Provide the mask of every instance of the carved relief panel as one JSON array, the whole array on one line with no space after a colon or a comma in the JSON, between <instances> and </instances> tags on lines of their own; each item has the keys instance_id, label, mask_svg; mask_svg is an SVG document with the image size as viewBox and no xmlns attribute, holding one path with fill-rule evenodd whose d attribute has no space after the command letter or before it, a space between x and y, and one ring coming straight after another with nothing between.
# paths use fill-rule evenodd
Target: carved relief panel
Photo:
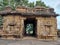
<instances>
[{"instance_id":1,"label":"carved relief panel","mask_svg":"<svg viewBox=\"0 0 60 45\"><path fill-rule=\"evenodd\" d=\"M12 34L16 33L14 34L18 34L20 29L20 16L7 16L3 19L5 20L4 23L4 28L3 26L4 31L5 31L10 34L11 33Z\"/></svg>"}]
</instances>

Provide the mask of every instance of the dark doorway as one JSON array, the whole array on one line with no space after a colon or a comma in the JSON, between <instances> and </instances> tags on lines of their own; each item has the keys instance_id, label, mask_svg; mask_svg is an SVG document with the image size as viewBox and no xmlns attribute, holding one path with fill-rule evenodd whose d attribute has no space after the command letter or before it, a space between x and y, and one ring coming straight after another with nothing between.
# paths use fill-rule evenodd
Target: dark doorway
<instances>
[{"instance_id":1,"label":"dark doorway","mask_svg":"<svg viewBox=\"0 0 60 45\"><path fill-rule=\"evenodd\" d=\"M37 23L35 22L37 22L35 18L29 18L25 20L24 23L24 28L25 26L24 31L24 36L36 36L36 27Z\"/></svg>"}]
</instances>

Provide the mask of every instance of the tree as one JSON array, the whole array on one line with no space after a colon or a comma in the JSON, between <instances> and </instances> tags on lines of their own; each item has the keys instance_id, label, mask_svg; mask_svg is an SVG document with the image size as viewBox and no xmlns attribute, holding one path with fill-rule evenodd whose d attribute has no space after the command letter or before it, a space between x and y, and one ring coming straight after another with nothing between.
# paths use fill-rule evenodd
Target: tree
<instances>
[{"instance_id":1,"label":"tree","mask_svg":"<svg viewBox=\"0 0 60 45\"><path fill-rule=\"evenodd\" d=\"M3 6L3 1L0 1L0 10L3 10L4 4Z\"/></svg>"},{"instance_id":2,"label":"tree","mask_svg":"<svg viewBox=\"0 0 60 45\"><path fill-rule=\"evenodd\" d=\"M43 2L40 0L36 1L35 7L36 6L38 6L49 7L45 5L44 2Z\"/></svg>"},{"instance_id":3,"label":"tree","mask_svg":"<svg viewBox=\"0 0 60 45\"><path fill-rule=\"evenodd\" d=\"M33 9L34 5L34 2L30 2L28 5L28 7L32 7Z\"/></svg>"},{"instance_id":4,"label":"tree","mask_svg":"<svg viewBox=\"0 0 60 45\"><path fill-rule=\"evenodd\" d=\"M36 6L41 6L48 7L44 4L45 3L40 0L37 0L36 3L36 5L34 2L30 2L29 4L28 0L2 0L4 1L0 2L0 10L4 9L5 6L11 6L13 10L14 8L15 10L15 7L19 5L22 6L32 7L32 8Z\"/></svg>"},{"instance_id":5,"label":"tree","mask_svg":"<svg viewBox=\"0 0 60 45\"><path fill-rule=\"evenodd\" d=\"M4 25L3 24L3 19L2 21L3 18L0 14L0 26Z\"/></svg>"},{"instance_id":6,"label":"tree","mask_svg":"<svg viewBox=\"0 0 60 45\"><path fill-rule=\"evenodd\" d=\"M14 9L16 9L14 8L18 5L22 6L23 5L27 6L28 4L28 0L2 0L4 1L0 4L3 4L4 8L6 6L11 6L13 10Z\"/></svg>"}]
</instances>

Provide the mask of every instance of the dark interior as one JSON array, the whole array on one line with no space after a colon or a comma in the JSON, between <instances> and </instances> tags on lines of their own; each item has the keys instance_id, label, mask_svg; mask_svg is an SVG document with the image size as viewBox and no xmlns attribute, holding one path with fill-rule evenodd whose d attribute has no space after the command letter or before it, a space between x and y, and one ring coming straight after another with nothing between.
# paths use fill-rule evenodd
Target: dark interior
<instances>
[{"instance_id":1,"label":"dark interior","mask_svg":"<svg viewBox=\"0 0 60 45\"><path fill-rule=\"evenodd\" d=\"M37 22L35 18L29 18L25 20L24 23L24 36L36 36L36 27L37 23L35 22ZM26 34L26 25L29 24L33 24L33 34Z\"/></svg>"}]
</instances>

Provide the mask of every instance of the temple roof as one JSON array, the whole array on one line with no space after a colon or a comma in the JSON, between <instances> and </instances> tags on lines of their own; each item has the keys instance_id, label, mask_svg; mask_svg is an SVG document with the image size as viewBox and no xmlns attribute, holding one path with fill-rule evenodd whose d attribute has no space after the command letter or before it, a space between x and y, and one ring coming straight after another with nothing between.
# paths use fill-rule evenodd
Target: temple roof
<instances>
[{"instance_id":1,"label":"temple roof","mask_svg":"<svg viewBox=\"0 0 60 45\"><path fill-rule=\"evenodd\" d=\"M35 8L30 8L22 6L18 6L17 8L16 6L16 10L12 10L11 7L7 7L2 11L0 11L0 15L4 15L2 16L6 15L4 16L9 15L17 15L17 14L25 16L24 15L26 16L29 15L42 16L57 16L59 15L55 13L53 8L47 8L39 6L33 7Z\"/></svg>"}]
</instances>

